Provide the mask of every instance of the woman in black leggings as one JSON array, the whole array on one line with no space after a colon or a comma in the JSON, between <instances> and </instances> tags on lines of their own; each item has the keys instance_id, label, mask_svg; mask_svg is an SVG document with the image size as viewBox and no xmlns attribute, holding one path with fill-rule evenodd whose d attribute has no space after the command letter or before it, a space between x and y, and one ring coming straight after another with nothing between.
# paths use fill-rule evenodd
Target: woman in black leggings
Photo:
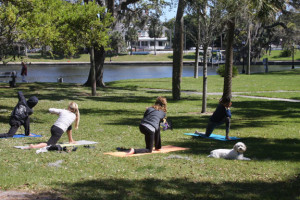
<instances>
[{"instance_id":1,"label":"woman in black leggings","mask_svg":"<svg viewBox=\"0 0 300 200\"><path fill-rule=\"evenodd\" d=\"M156 100L155 104L151 107L147 108L147 110L145 111L143 119L141 121L139 128L140 128L140 132L144 134L145 136L146 148L144 149L135 149L131 148L128 154L127 152L127 155L129 155L141 153L151 153L153 149L153 145L155 144L155 150L160 150L161 148L160 126L160 122L166 117L167 107L167 102L166 98L162 97L158 97Z\"/></svg>"}]
</instances>

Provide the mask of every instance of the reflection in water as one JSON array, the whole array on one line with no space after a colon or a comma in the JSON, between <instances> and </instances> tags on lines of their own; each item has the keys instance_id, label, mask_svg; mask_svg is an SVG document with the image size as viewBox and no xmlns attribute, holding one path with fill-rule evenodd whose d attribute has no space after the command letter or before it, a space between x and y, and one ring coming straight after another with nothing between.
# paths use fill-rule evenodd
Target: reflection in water
<instances>
[{"instance_id":1,"label":"reflection in water","mask_svg":"<svg viewBox=\"0 0 300 200\"><path fill-rule=\"evenodd\" d=\"M57 82L57 78L62 77L64 82L71 83L78 83L83 84L87 79L90 65L61 65L57 66L53 65L28 65L28 75L27 80L30 82ZM104 82L117 81L115 80L132 79L159 78L172 77L172 66L123 66L125 65L120 66L106 65L104 68ZM0 66L0 72L10 71L14 70L18 72L18 77L17 81L21 83L20 73L21 69L21 65ZM192 66L183 66L183 77L193 77L194 70ZM291 66L275 65L273 66L269 66L269 71L279 71L284 70L291 69ZM256 65L251 67L251 73L255 73L264 72L264 67ZM210 65L208 68L208 75L216 75L217 66L211 67ZM199 76L202 76L202 68L200 65L199 70ZM242 66L238 66L240 73L242 70Z\"/></svg>"}]
</instances>

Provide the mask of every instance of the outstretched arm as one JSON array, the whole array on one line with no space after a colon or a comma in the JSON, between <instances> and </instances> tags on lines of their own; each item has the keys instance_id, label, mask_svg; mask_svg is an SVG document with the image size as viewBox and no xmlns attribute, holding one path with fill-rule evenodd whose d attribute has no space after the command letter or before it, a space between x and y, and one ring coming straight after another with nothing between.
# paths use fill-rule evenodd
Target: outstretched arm
<instances>
[{"instance_id":1,"label":"outstretched arm","mask_svg":"<svg viewBox=\"0 0 300 200\"><path fill-rule=\"evenodd\" d=\"M22 91L18 91L18 97L19 101L27 102L26 101L26 100L24 96Z\"/></svg>"},{"instance_id":2,"label":"outstretched arm","mask_svg":"<svg viewBox=\"0 0 300 200\"><path fill-rule=\"evenodd\" d=\"M51 108L49 108L49 112L52 114L59 114L61 111L61 109Z\"/></svg>"}]
</instances>

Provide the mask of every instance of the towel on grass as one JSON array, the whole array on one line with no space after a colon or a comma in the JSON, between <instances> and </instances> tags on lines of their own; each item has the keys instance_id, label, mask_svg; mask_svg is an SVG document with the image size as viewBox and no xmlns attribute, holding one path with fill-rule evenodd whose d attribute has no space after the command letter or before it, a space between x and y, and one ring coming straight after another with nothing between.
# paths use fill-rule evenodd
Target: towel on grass
<instances>
[{"instance_id":1,"label":"towel on grass","mask_svg":"<svg viewBox=\"0 0 300 200\"><path fill-rule=\"evenodd\" d=\"M62 147L68 146L72 146L85 145L89 145L99 143L97 142L84 140L80 140L75 142L77 143L75 144L71 144L67 143L57 144L60 145ZM29 146L28 145L26 146L14 146L15 148L22 149L28 149Z\"/></svg>"},{"instance_id":2,"label":"towel on grass","mask_svg":"<svg viewBox=\"0 0 300 200\"><path fill-rule=\"evenodd\" d=\"M194 133L185 133L183 134L188 135L196 137L201 137L211 139L223 141L230 141L230 140L227 140L225 136L221 135L213 134L212 133L209 137L205 136L205 133L200 134ZM234 137L230 137L231 140L237 140L242 139L240 138Z\"/></svg>"},{"instance_id":3,"label":"towel on grass","mask_svg":"<svg viewBox=\"0 0 300 200\"><path fill-rule=\"evenodd\" d=\"M134 154L126 156L127 152L121 151L122 152L117 151L119 152L109 152L103 154L107 155L110 155L118 157L128 157L137 156L148 155L154 153L166 153L170 152L177 151L189 150L189 148L178 147L176 146L168 145L166 146L161 146L163 147L159 150L161 151L152 151L152 153L148 153Z\"/></svg>"}]
</instances>

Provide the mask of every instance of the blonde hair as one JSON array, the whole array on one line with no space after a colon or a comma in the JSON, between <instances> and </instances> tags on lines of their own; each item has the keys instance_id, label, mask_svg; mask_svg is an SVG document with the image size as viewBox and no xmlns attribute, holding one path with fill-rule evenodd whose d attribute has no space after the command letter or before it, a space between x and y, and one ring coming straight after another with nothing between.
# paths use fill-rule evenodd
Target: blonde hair
<instances>
[{"instance_id":1,"label":"blonde hair","mask_svg":"<svg viewBox=\"0 0 300 200\"><path fill-rule=\"evenodd\" d=\"M80 115L78 105L74 102L70 102L68 108L71 112L75 113L76 117L75 124L75 129L78 129L80 119Z\"/></svg>"},{"instance_id":2,"label":"blonde hair","mask_svg":"<svg viewBox=\"0 0 300 200\"><path fill-rule=\"evenodd\" d=\"M167 112L167 102L166 98L160 96L158 97L157 98L155 103L156 104L152 106L153 108L157 110L161 110L165 112Z\"/></svg>"}]
</instances>

